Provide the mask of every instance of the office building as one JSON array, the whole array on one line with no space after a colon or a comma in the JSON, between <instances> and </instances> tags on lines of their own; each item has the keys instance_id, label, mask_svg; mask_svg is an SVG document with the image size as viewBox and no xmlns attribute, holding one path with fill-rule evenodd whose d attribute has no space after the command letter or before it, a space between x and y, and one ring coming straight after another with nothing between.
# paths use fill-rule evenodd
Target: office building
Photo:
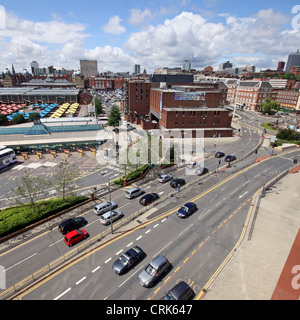
<instances>
[{"instance_id":1,"label":"office building","mask_svg":"<svg viewBox=\"0 0 300 320\"><path fill-rule=\"evenodd\" d=\"M293 53L289 54L288 59L286 66L285 73L290 73L290 69L293 67L298 66L300 66L300 55L299 48L296 53Z\"/></svg>"},{"instance_id":2,"label":"office building","mask_svg":"<svg viewBox=\"0 0 300 320\"><path fill-rule=\"evenodd\" d=\"M189 60L184 60L183 66L182 70L186 71L190 71L191 69L191 61Z\"/></svg>"},{"instance_id":3,"label":"office building","mask_svg":"<svg viewBox=\"0 0 300 320\"><path fill-rule=\"evenodd\" d=\"M134 73L135 75L139 75L140 73L140 65L136 64L135 63L134 69Z\"/></svg>"},{"instance_id":4,"label":"office building","mask_svg":"<svg viewBox=\"0 0 300 320\"><path fill-rule=\"evenodd\" d=\"M91 77L93 76L97 76L98 72L97 61L95 60L80 60L80 67L81 73L85 76Z\"/></svg>"}]
</instances>

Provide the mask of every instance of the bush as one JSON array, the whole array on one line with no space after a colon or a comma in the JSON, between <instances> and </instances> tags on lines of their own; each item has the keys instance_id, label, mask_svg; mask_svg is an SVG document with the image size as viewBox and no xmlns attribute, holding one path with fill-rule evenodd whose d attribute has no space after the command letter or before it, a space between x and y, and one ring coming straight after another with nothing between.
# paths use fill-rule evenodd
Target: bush
<instances>
[{"instance_id":1,"label":"bush","mask_svg":"<svg viewBox=\"0 0 300 320\"><path fill-rule=\"evenodd\" d=\"M140 174L145 172L148 168L149 166L150 165L146 164L144 165L143 165L136 170L133 171L126 175L126 177L125 177L128 182L132 180L133 180L137 179L140 175ZM124 181L123 177L114 180L114 184L123 185Z\"/></svg>"},{"instance_id":2,"label":"bush","mask_svg":"<svg viewBox=\"0 0 300 320\"><path fill-rule=\"evenodd\" d=\"M65 201L61 198L40 201L36 203L38 208L34 211L32 206L28 205L20 205L13 207L7 208L0 211L0 237L2 237L22 229L29 225L51 216L70 207L71 207L88 199L87 197L73 197L65 198Z\"/></svg>"}]
</instances>

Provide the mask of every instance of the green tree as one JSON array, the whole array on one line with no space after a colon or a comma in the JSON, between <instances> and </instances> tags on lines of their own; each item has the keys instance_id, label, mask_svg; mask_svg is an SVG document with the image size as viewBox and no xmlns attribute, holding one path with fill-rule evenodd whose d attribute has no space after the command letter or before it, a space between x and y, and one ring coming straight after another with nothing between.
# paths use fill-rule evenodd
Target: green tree
<instances>
[{"instance_id":1,"label":"green tree","mask_svg":"<svg viewBox=\"0 0 300 320\"><path fill-rule=\"evenodd\" d=\"M0 124L4 123L7 119L6 115L2 114L0 114Z\"/></svg>"},{"instance_id":2,"label":"green tree","mask_svg":"<svg viewBox=\"0 0 300 320\"><path fill-rule=\"evenodd\" d=\"M50 186L51 185L49 181L45 179L44 179L40 176L32 176L30 172L31 171L25 170L25 171L19 182L16 187L13 191L17 194L16 201L19 204L23 204L23 198L26 203L28 203L29 202L32 207L35 212L36 210L36 203L39 199L44 193L46 188Z\"/></svg>"},{"instance_id":3,"label":"green tree","mask_svg":"<svg viewBox=\"0 0 300 320\"><path fill-rule=\"evenodd\" d=\"M24 122L25 119L23 114L17 114L12 118L14 119L12 119L15 124L19 124L23 122Z\"/></svg>"},{"instance_id":4,"label":"green tree","mask_svg":"<svg viewBox=\"0 0 300 320\"><path fill-rule=\"evenodd\" d=\"M110 112L108 119L108 126L112 126L116 127L119 126L119 122L121 121L121 116L119 108L115 105L113 105Z\"/></svg>"},{"instance_id":5,"label":"green tree","mask_svg":"<svg viewBox=\"0 0 300 320\"><path fill-rule=\"evenodd\" d=\"M275 112L273 111L279 111L280 109L280 104L268 98L267 97L263 103L261 103L260 107L263 112L264 113L266 113L271 114Z\"/></svg>"},{"instance_id":6,"label":"green tree","mask_svg":"<svg viewBox=\"0 0 300 320\"><path fill-rule=\"evenodd\" d=\"M31 112L28 118L30 122L34 122L32 121L37 120L41 118L40 114L36 112L32 113Z\"/></svg>"},{"instance_id":7,"label":"green tree","mask_svg":"<svg viewBox=\"0 0 300 320\"><path fill-rule=\"evenodd\" d=\"M100 102L99 98L96 97L93 102L93 103L95 107L95 111L96 115L99 115L103 113L103 109L101 101Z\"/></svg>"},{"instance_id":8,"label":"green tree","mask_svg":"<svg viewBox=\"0 0 300 320\"><path fill-rule=\"evenodd\" d=\"M78 169L75 164L70 164L66 161L68 160L63 160L60 165L60 168L54 175L53 187L60 193L61 193L62 199L64 200L67 194L72 192L75 188L75 181L79 176L80 173Z\"/></svg>"}]
</instances>

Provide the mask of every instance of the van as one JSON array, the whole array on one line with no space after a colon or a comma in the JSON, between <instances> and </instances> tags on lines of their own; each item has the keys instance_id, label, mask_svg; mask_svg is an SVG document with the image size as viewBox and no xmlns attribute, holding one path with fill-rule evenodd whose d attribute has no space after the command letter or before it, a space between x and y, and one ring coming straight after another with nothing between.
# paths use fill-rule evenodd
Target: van
<instances>
[{"instance_id":1,"label":"van","mask_svg":"<svg viewBox=\"0 0 300 320\"><path fill-rule=\"evenodd\" d=\"M112 210L118 207L118 205L113 201L109 202L104 202L99 204L94 207L94 213L98 215L101 215L108 211Z\"/></svg>"},{"instance_id":2,"label":"van","mask_svg":"<svg viewBox=\"0 0 300 320\"><path fill-rule=\"evenodd\" d=\"M143 191L141 188L133 187L135 188L128 189L125 194L126 198L131 199L135 198L144 193L144 189Z\"/></svg>"},{"instance_id":3,"label":"van","mask_svg":"<svg viewBox=\"0 0 300 320\"><path fill-rule=\"evenodd\" d=\"M175 286L167 293L160 299L163 300L188 300L194 297L194 292L190 287L188 284L183 281L181 281Z\"/></svg>"}]
</instances>

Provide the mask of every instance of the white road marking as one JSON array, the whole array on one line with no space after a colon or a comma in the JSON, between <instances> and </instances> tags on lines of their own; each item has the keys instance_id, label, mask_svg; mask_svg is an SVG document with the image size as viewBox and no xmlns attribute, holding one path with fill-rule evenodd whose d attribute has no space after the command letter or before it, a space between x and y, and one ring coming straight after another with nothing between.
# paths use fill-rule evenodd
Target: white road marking
<instances>
[{"instance_id":1,"label":"white road marking","mask_svg":"<svg viewBox=\"0 0 300 320\"><path fill-rule=\"evenodd\" d=\"M105 261L105 264L109 262L112 258L109 258L109 259Z\"/></svg>"},{"instance_id":2,"label":"white road marking","mask_svg":"<svg viewBox=\"0 0 300 320\"><path fill-rule=\"evenodd\" d=\"M115 254L118 255L122 252L123 252L123 249L122 249Z\"/></svg>"},{"instance_id":3,"label":"white road marking","mask_svg":"<svg viewBox=\"0 0 300 320\"><path fill-rule=\"evenodd\" d=\"M143 236L142 235L137 238L136 237L136 241L140 240Z\"/></svg>"},{"instance_id":4,"label":"white road marking","mask_svg":"<svg viewBox=\"0 0 300 320\"><path fill-rule=\"evenodd\" d=\"M134 242L132 242L128 244L127 247L131 246L133 243Z\"/></svg>"},{"instance_id":5,"label":"white road marking","mask_svg":"<svg viewBox=\"0 0 300 320\"><path fill-rule=\"evenodd\" d=\"M30 256L22 260L15 264L10 267L6 268L5 271L7 271L18 265L34 256L38 254L36 253L35 253Z\"/></svg>"},{"instance_id":6,"label":"white road marking","mask_svg":"<svg viewBox=\"0 0 300 320\"><path fill-rule=\"evenodd\" d=\"M93 271L92 269L92 273L94 273L101 268L100 267L99 265L98 267L96 267Z\"/></svg>"},{"instance_id":7,"label":"white road marking","mask_svg":"<svg viewBox=\"0 0 300 320\"><path fill-rule=\"evenodd\" d=\"M80 283L86 279L86 276L84 276L84 277L80 279L80 280L76 282L76 285L80 284Z\"/></svg>"},{"instance_id":8,"label":"white road marking","mask_svg":"<svg viewBox=\"0 0 300 320\"><path fill-rule=\"evenodd\" d=\"M64 295L71 290L71 287L69 288L62 293L60 295L55 298L54 299L54 300L58 300L59 299Z\"/></svg>"},{"instance_id":9,"label":"white road marking","mask_svg":"<svg viewBox=\"0 0 300 320\"><path fill-rule=\"evenodd\" d=\"M247 194L248 192L247 190L245 193L239 196L239 198L241 198Z\"/></svg>"}]
</instances>

